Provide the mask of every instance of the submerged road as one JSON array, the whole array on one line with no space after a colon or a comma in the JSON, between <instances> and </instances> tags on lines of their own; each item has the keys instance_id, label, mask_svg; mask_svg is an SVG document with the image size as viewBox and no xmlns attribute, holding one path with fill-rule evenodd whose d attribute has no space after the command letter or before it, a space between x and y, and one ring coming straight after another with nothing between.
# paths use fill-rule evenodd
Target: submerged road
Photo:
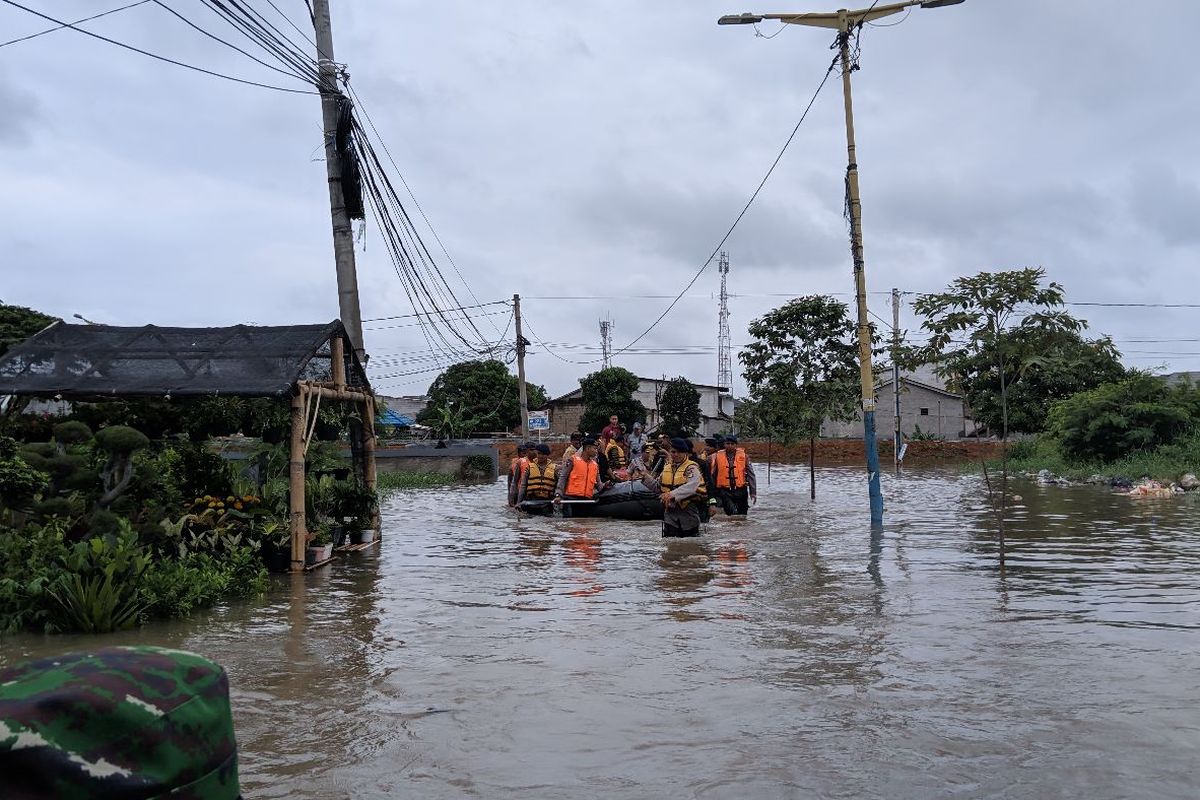
<instances>
[{"instance_id":1,"label":"submerged road","mask_svg":"<svg viewBox=\"0 0 1200 800\"><path fill-rule=\"evenodd\" d=\"M748 522L718 521L701 540L663 541L656 523L528 518L502 511L503 484L424 491L394 497L386 506L383 545L307 577L279 577L263 600L103 639L105 643L152 643L199 651L223 663L231 675L246 798L809 798L1196 798L1200 783L1200 497L1136 501L1097 489L1019 486L1006 575L998 573L994 533L978 478L934 470L884 478L887 527L871 536L860 469L820 469L817 504L807 501L807 472L778 466ZM96 638L21 636L1 641L0 662L94 645Z\"/></svg>"}]
</instances>

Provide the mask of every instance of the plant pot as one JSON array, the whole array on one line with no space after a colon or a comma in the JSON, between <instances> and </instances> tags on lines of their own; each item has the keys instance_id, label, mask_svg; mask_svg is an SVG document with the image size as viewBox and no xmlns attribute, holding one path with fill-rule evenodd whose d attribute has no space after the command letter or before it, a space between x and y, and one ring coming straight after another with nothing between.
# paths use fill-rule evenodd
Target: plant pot
<instances>
[{"instance_id":1,"label":"plant pot","mask_svg":"<svg viewBox=\"0 0 1200 800\"><path fill-rule=\"evenodd\" d=\"M337 548L343 546L346 542L348 535L348 531L342 526L333 526L331 531L333 539L333 547Z\"/></svg>"},{"instance_id":2,"label":"plant pot","mask_svg":"<svg viewBox=\"0 0 1200 800\"><path fill-rule=\"evenodd\" d=\"M265 552L263 556L264 563L269 572L276 573L285 573L290 571L291 565L291 561L290 552L280 549L270 549Z\"/></svg>"},{"instance_id":3,"label":"plant pot","mask_svg":"<svg viewBox=\"0 0 1200 800\"><path fill-rule=\"evenodd\" d=\"M306 564L312 565L326 560L330 558L332 554L332 544L325 544L327 545L311 546L306 548Z\"/></svg>"},{"instance_id":4,"label":"plant pot","mask_svg":"<svg viewBox=\"0 0 1200 800\"><path fill-rule=\"evenodd\" d=\"M353 535L353 539L356 544L368 543L373 541L375 536L375 531L372 529L365 529L363 530L355 531Z\"/></svg>"}]
</instances>

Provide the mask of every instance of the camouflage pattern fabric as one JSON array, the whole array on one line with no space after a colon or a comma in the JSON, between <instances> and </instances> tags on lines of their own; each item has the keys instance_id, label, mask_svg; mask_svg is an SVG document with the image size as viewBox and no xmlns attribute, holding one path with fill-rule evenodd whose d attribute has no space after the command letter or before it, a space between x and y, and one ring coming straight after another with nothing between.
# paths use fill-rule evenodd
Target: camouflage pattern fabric
<instances>
[{"instance_id":1,"label":"camouflage pattern fabric","mask_svg":"<svg viewBox=\"0 0 1200 800\"><path fill-rule=\"evenodd\" d=\"M168 797L179 800L234 800L239 797L236 746L225 671L217 664L196 654L150 647L119 647L34 660L0 671L0 797L22 800L29 798L116 798L132 800Z\"/></svg>"}]
</instances>

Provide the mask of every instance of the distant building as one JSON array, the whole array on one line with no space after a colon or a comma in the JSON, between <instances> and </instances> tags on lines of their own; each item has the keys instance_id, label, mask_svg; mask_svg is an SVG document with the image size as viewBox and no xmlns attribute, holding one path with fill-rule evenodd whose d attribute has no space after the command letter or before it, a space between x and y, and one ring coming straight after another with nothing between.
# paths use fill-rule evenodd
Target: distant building
<instances>
[{"instance_id":1,"label":"distant building","mask_svg":"<svg viewBox=\"0 0 1200 800\"><path fill-rule=\"evenodd\" d=\"M701 421L699 435L707 437L732 428L732 414L736 409L737 402L724 387L704 384L693 384L700 395ZM550 411L550 433L566 435L578 430L584 411L581 388L548 401L541 409ZM655 379L638 377L639 386L632 396L647 408L647 419L641 420L650 430L659 425L658 400L670 379ZM635 420L621 420L629 429Z\"/></svg>"},{"instance_id":2,"label":"distant building","mask_svg":"<svg viewBox=\"0 0 1200 800\"><path fill-rule=\"evenodd\" d=\"M919 427L921 433L948 439L964 438L974 427L966 412L963 397L947 389L945 382L927 366L914 371L901 373L901 431L907 437L913 437ZM881 375L876 390L876 425L878 438L890 439L893 434L895 417L892 373L888 371ZM821 429L822 438L855 438L863 436L861 411L851 423L826 420Z\"/></svg>"},{"instance_id":3,"label":"distant building","mask_svg":"<svg viewBox=\"0 0 1200 800\"><path fill-rule=\"evenodd\" d=\"M393 396L377 395L377 399L383 402L387 409L399 416L409 417L415 420L419 412L426 408L429 398L425 396Z\"/></svg>"}]
</instances>

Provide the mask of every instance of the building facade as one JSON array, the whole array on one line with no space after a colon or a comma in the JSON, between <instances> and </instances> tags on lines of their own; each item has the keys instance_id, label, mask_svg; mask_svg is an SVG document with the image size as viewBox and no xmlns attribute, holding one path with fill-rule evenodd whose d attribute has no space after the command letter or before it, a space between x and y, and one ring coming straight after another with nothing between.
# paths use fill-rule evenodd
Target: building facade
<instances>
[{"instance_id":1,"label":"building facade","mask_svg":"<svg viewBox=\"0 0 1200 800\"><path fill-rule=\"evenodd\" d=\"M732 418L737 401L721 387L703 384L693 384L700 395L701 424L698 434L705 437L732 429ZM578 430L585 408L582 399L582 389L578 389L551 400L542 408L550 411L550 434L567 435ZM633 395L647 410L647 418L641 421L651 430L657 427L660 421L658 410L659 399L670 380L665 378L654 379L638 377L639 385ZM621 420L628 428L636 420Z\"/></svg>"},{"instance_id":2,"label":"building facade","mask_svg":"<svg viewBox=\"0 0 1200 800\"><path fill-rule=\"evenodd\" d=\"M948 390L943 382L930 372L923 371L915 374L902 373L900 398L902 434L908 438L918 435L931 435L944 439L963 438L973 431L974 427L966 412L962 396ZM889 372L877 385L876 424L878 438L889 439L893 436L895 421L895 406L892 376ZM860 438L863 433L861 411L853 422L842 422L826 420L821 429L822 438Z\"/></svg>"}]
</instances>

